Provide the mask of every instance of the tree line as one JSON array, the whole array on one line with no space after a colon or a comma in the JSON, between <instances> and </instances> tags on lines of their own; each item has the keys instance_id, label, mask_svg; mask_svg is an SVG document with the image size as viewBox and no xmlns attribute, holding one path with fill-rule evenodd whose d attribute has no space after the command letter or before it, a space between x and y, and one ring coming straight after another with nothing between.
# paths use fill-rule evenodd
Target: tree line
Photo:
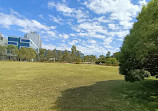
<instances>
[{"instance_id":1,"label":"tree line","mask_svg":"<svg viewBox=\"0 0 158 111\"><path fill-rule=\"evenodd\" d=\"M75 45L73 45L71 49L71 51L65 50L66 51L56 50L57 49L52 50L40 49L39 54L39 61L43 62L46 61L62 62L66 62L71 63L78 62L78 63L82 61L83 58L81 56L81 52L77 50Z\"/></svg>"},{"instance_id":2,"label":"tree line","mask_svg":"<svg viewBox=\"0 0 158 111\"><path fill-rule=\"evenodd\" d=\"M23 47L18 50L15 46L11 45L7 45L9 46L0 46L0 54L1 60L5 60L7 55L9 60L27 61L32 61L49 62L57 62L74 63L93 63L107 65L118 65L118 63L115 57L110 55L112 54L109 52L105 55L107 56L102 55L97 58L97 56L93 55L85 55L85 56L79 51L77 49L75 45L72 46L71 51L66 50L64 51L54 49L54 50L39 49L39 53L38 53L31 48L23 48Z\"/></svg>"},{"instance_id":3,"label":"tree line","mask_svg":"<svg viewBox=\"0 0 158 111\"><path fill-rule=\"evenodd\" d=\"M0 56L2 60L8 59L6 58L7 56L9 60L14 60L25 61L23 60L29 61L33 61L33 59L35 59L37 55L36 51L34 49L30 48L23 48L23 47L18 50L18 48L17 47L13 45L3 46L0 45Z\"/></svg>"}]
</instances>

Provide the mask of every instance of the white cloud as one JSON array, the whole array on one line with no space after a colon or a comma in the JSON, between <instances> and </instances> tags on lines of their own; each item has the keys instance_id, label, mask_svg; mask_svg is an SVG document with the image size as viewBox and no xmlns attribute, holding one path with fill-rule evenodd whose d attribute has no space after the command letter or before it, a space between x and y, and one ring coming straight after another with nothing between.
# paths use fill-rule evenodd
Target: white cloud
<instances>
[{"instance_id":1,"label":"white cloud","mask_svg":"<svg viewBox=\"0 0 158 111\"><path fill-rule=\"evenodd\" d=\"M22 32L27 33L31 31L36 31L40 33L47 34L48 36L55 37L56 35L55 31L53 30L57 28L54 26L48 26L44 25L39 22L35 20L31 20L27 19L22 16L17 12L16 13L13 9L10 14L8 14L0 13L0 25L5 28L9 28L8 29L12 26L18 26L19 29L18 30Z\"/></svg>"},{"instance_id":2,"label":"white cloud","mask_svg":"<svg viewBox=\"0 0 158 111\"><path fill-rule=\"evenodd\" d=\"M110 37L107 37L109 38L105 38L103 43L105 46L109 46L110 44L111 42L112 44L112 39L114 38Z\"/></svg>"},{"instance_id":3,"label":"white cloud","mask_svg":"<svg viewBox=\"0 0 158 111\"><path fill-rule=\"evenodd\" d=\"M106 18L104 17L106 16L102 16L100 17L92 19L101 23L106 23L111 22Z\"/></svg>"},{"instance_id":4,"label":"white cloud","mask_svg":"<svg viewBox=\"0 0 158 111\"><path fill-rule=\"evenodd\" d=\"M94 40L88 40L88 42L92 44L96 44L96 41Z\"/></svg>"},{"instance_id":5,"label":"white cloud","mask_svg":"<svg viewBox=\"0 0 158 111\"><path fill-rule=\"evenodd\" d=\"M88 0L88 2L85 2L85 5L96 13L99 14L105 14L110 12L111 13L124 13L128 12L133 15L135 15L140 9L138 5L136 5L132 4L130 0Z\"/></svg>"},{"instance_id":6,"label":"white cloud","mask_svg":"<svg viewBox=\"0 0 158 111\"><path fill-rule=\"evenodd\" d=\"M69 35L67 34L59 34L59 37L61 37L65 39L68 39L69 37Z\"/></svg>"},{"instance_id":7,"label":"white cloud","mask_svg":"<svg viewBox=\"0 0 158 111\"><path fill-rule=\"evenodd\" d=\"M93 45L86 45L82 46L80 45L76 45L77 49L78 50L85 54L86 55L95 54L100 55L104 54L105 55L108 51L109 50L104 47L100 45L96 44L91 44Z\"/></svg>"},{"instance_id":8,"label":"white cloud","mask_svg":"<svg viewBox=\"0 0 158 111\"><path fill-rule=\"evenodd\" d=\"M76 40L74 40L68 43L71 45L74 45L79 42Z\"/></svg>"},{"instance_id":9,"label":"white cloud","mask_svg":"<svg viewBox=\"0 0 158 111\"><path fill-rule=\"evenodd\" d=\"M141 6L146 5L147 5L147 4L146 0L140 0L139 3Z\"/></svg>"},{"instance_id":10,"label":"white cloud","mask_svg":"<svg viewBox=\"0 0 158 111\"><path fill-rule=\"evenodd\" d=\"M53 21L59 24L63 24L63 19L60 17L59 16L55 17L52 16Z\"/></svg>"},{"instance_id":11,"label":"white cloud","mask_svg":"<svg viewBox=\"0 0 158 111\"><path fill-rule=\"evenodd\" d=\"M60 46L56 46L51 44L42 44L42 48L47 49L53 50L54 49L65 51L63 50L69 50L70 52L71 48L72 47L69 47L65 44L61 44Z\"/></svg>"},{"instance_id":12,"label":"white cloud","mask_svg":"<svg viewBox=\"0 0 158 111\"><path fill-rule=\"evenodd\" d=\"M82 37L90 37L101 38L101 39L105 38L105 33L106 35L108 31L107 30L104 26L101 25L97 22L86 22L82 23L75 27L72 27L72 29L76 31L77 32L79 32L76 34Z\"/></svg>"},{"instance_id":13,"label":"white cloud","mask_svg":"<svg viewBox=\"0 0 158 111\"><path fill-rule=\"evenodd\" d=\"M131 28L133 23L130 21L134 19L133 18L137 16L138 12L140 12L142 7L142 5L147 3L146 0L140 0L138 5L134 5L131 1L132 0L89 0L85 2L85 4L86 6L97 14L108 14L108 13L112 15L110 15L110 19L111 21L115 20L119 20L120 22L119 26L120 25L122 25L125 29L129 29Z\"/></svg>"},{"instance_id":14,"label":"white cloud","mask_svg":"<svg viewBox=\"0 0 158 111\"><path fill-rule=\"evenodd\" d=\"M60 2L56 3L54 1L50 1L49 3L48 1L48 6L51 7L55 7L57 11L61 12L64 16L68 16L71 17L76 18L79 23L82 22L84 22L88 16L88 12L87 11L85 12L84 13L82 9L75 10L77 9L71 8L67 5L64 3L66 2L62 3L58 3Z\"/></svg>"},{"instance_id":15,"label":"white cloud","mask_svg":"<svg viewBox=\"0 0 158 111\"><path fill-rule=\"evenodd\" d=\"M51 8L55 6L55 2L53 1L49 1L48 3L48 7Z\"/></svg>"},{"instance_id":16,"label":"white cloud","mask_svg":"<svg viewBox=\"0 0 158 111\"><path fill-rule=\"evenodd\" d=\"M118 30L120 31L110 32L109 31L108 35L113 37L116 36L120 38L124 38L128 33L129 35L129 30Z\"/></svg>"},{"instance_id":17,"label":"white cloud","mask_svg":"<svg viewBox=\"0 0 158 111\"><path fill-rule=\"evenodd\" d=\"M74 33L70 34L70 36L76 36L76 34L72 34Z\"/></svg>"},{"instance_id":18,"label":"white cloud","mask_svg":"<svg viewBox=\"0 0 158 111\"><path fill-rule=\"evenodd\" d=\"M120 27L116 24L108 24L109 29L113 29L114 30L122 28Z\"/></svg>"},{"instance_id":19,"label":"white cloud","mask_svg":"<svg viewBox=\"0 0 158 111\"><path fill-rule=\"evenodd\" d=\"M75 11L75 9L71 8L70 8L66 5L65 4L57 3L56 6L55 6L58 11L62 12L66 15L70 15L74 13Z\"/></svg>"}]
</instances>

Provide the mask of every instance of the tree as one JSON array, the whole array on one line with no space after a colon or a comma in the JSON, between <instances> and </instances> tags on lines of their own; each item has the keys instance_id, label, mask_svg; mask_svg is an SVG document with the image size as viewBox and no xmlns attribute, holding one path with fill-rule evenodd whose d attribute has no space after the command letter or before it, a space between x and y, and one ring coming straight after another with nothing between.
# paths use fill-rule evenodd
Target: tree
<instances>
[{"instance_id":1,"label":"tree","mask_svg":"<svg viewBox=\"0 0 158 111\"><path fill-rule=\"evenodd\" d=\"M13 57L17 56L18 52L18 49L13 45L8 45L7 48L9 56L9 60L13 59Z\"/></svg>"},{"instance_id":2,"label":"tree","mask_svg":"<svg viewBox=\"0 0 158 111\"><path fill-rule=\"evenodd\" d=\"M103 63L106 63L107 58L103 55L100 55L96 63L101 63L99 62Z\"/></svg>"},{"instance_id":3,"label":"tree","mask_svg":"<svg viewBox=\"0 0 158 111\"><path fill-rule=\"evenodd\" d=\"M137 18L138 21L134 24L132 29L130 30L130 34L125 37L121 50L119 57L119 61L120 69L119 68L120 74L126 75L125 76L125 80L128 81L132 82L137 81L144 79L145 71L142 70L146 70L148 71L153 75L157 75L158 73L158 49L158 25L158 1L156 0L151 0L148 4L148 5L143 7L142 10L142 11ZM136 72L141 72L138 74L134 72Z\"/></svg>"},{"instance_id":4,"label":"tree","mask_svg":"<svg viewBox=\"0 0 158 111\"><path fill-rule=\"evenodd\" d=\"M5 46L0 45L0 54L2 57L4 61L4 56L7 55L7 47Z\"/></svg>"},{"instance_id":5,"label":"tree","mask_svg":"<svg viewBox=\"0 0 158 111\"><path fill-rule=\"evenodd\" d=\"M89 55L85 55L87 56L84 56L84 62L89 62Z\"/></svg>"},{"instance_id":6,"label":"tree","mask_svg":"<svg viewBox=\"0 0 158 111\"><path fill-rule=\"evenodd\" d=\"M106 55L107 58L110 58L111 56L111 54L109 50Z\"/></svg>"},{"instance_id":7,"label":"tree","mask_svg":"<svg viewBox=\"0 0 158 111\"><path fill-rule=\"evenodd\" d=\"M49 61L50 61L50 60L52 57L52 51L51 50L47 50L46 53L46 60Z\"/></svg>"},{"instance_id":8,"label":"tree","mask_svg":"<svg viewBox=\"0 0 158 111\"><path fill-rule=\"evenodd\" d=\"M63 56L62 51L59 50L57 54L57 60L60 62L62 62L62 58Z\"/></svg>"},{"instance_id":9,"label":"tree","mask_svg":"<svg viewBox=\"0 0 158 111\"><path fill-rule=\"evenodd\" d=\"M46 49L44 49L40 48L39 51L39 59L42 63L45 59L46 53Z\"/></svg>"},{"instance_id":10,"label":"tree","mask_svg":"<svg viewBox=\"0 0 158 111\"><path fill-rule=\"evenodd\" d=\"M113 55L113 57L117 58L115 59L119 61L120 52L115 52Z\"/></svg>"},{"instance_id":11,"label":"tree","mask_svg":"<svg viewBox=\"0 0 158 111\"><path fill-rule=\"evenodd\" d=\"M21 47L23 48L19 49L18 54L17 54L19 59L22 60L33 61L34 58L35 60L37 53L34 49L30 48L25 48Z\"/></svg>"},{"instance_id":12,"label":"tree","mask_svg":"<svg viewBox=\"0 0 158 111\"><path fill-rule=\"evenodd\" d=\"M23 60L26 60L26 50L27 52L26 48L21 47L23 48L19 49L18 54L18 58L21 60L19 61Z\"/></svg>"},{"instance_id":13,"label":"tree","mask_svg":"<svg viewBox=\"0 0 158 111\"><path fill-rule=\"evenodd\" d=\"M82 61L81 57L79 53L79 51L76 52L77 54L75 61L76 62L78 63Z\"/></svg>"},{"instance_id":14,"label":"tree","mask_svg":"<svg viewBox=\"0 0 158 111\"><path fill-rule=\"evenodd\" d=\"M63 59L61 59L65 62L70 62L71 60L71 55L70 54L66 49L63 54Z\"/></svg>"},{"instance_id":15,"label":"tree","mask_svg":"<svg viewBox=\"0 0 158 111\"><path fill-rule=\"evenodd\" d=\"M71 49L71 56L72 62L75 62L77 57L76 52L77 54L76 46L74 44Z\"/></svg>"},{"instance_id":16,"label":"tree","mask_svg":"<svg viewBox=\"0 0 158 111\"><path fill-rule=\"evenodd\" d=\"M57 52L55 48L52 52L52 57L55 59L53 60L57 60Z\"/></svg>"},{"instance_id":17,"label":"tree","mask_svg":"<svg viewBox=\"0 0 158 111\"><path fill-rule=\"evenodd\" d=\"M33 61L34 58L36 58L37 53L34 49L30 48L25 49L27 50L26 53L26 60L31 61Z\"/></svg>"},{"instance_id":18,"label":"tree","mask_svg":"<svg viewBox=\"0 0 158 111\"><path fill-rule=\"evenodd\" d=\"M118 65L118 63L116 59L117 58L111 57L107 59L106 63L109 65Z\"/></svg>"}]
</instances>

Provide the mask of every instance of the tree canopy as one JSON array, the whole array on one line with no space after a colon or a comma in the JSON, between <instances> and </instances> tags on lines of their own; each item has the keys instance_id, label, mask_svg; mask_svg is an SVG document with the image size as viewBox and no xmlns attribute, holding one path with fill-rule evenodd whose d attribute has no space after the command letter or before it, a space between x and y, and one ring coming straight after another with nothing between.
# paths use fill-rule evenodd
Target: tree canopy
<instances>
[{"instance_id":1,"label":"tree canopy","mask_svg":"<svg viewBox=\"0 0 158 111\"><path fill-rule=\"evenodd\" d=\"M130 81L133 82L137 80L141 80L144 79L145 74L145 70L150 72L153 76L154 75L158 74L158 0L153 0L149 2L148 5L143 7L141 12L137 18L138 22L134 23L133 27L130 31L130 34L125 37L119 56L120 68L120 74L126 75L125 76L126 81ZM141 72L144 71L144 73ZM139 69L140 71L137 70ZM134 73L137 72L139 73Z\"/></svg>"}]
</instances>

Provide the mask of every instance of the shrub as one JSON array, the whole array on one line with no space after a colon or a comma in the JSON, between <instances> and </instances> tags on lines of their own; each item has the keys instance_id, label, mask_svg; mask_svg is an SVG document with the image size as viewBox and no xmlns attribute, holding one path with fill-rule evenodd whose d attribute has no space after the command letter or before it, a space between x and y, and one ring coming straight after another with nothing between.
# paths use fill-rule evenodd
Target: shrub
<instances>
[{"instance_id":1,"label":"shrub","mask_svg":"<svg viewBox=\"0 0 158 111\"><path fill-rule=\"evenodd\" d=\"M128 81L132 82L137 81L144 80L144 77L147 76L149 77L150 73L149 72L142 69L137 69L129 71L127 75L125 75L125 80Z\"/></svg>"}]
</instances>

